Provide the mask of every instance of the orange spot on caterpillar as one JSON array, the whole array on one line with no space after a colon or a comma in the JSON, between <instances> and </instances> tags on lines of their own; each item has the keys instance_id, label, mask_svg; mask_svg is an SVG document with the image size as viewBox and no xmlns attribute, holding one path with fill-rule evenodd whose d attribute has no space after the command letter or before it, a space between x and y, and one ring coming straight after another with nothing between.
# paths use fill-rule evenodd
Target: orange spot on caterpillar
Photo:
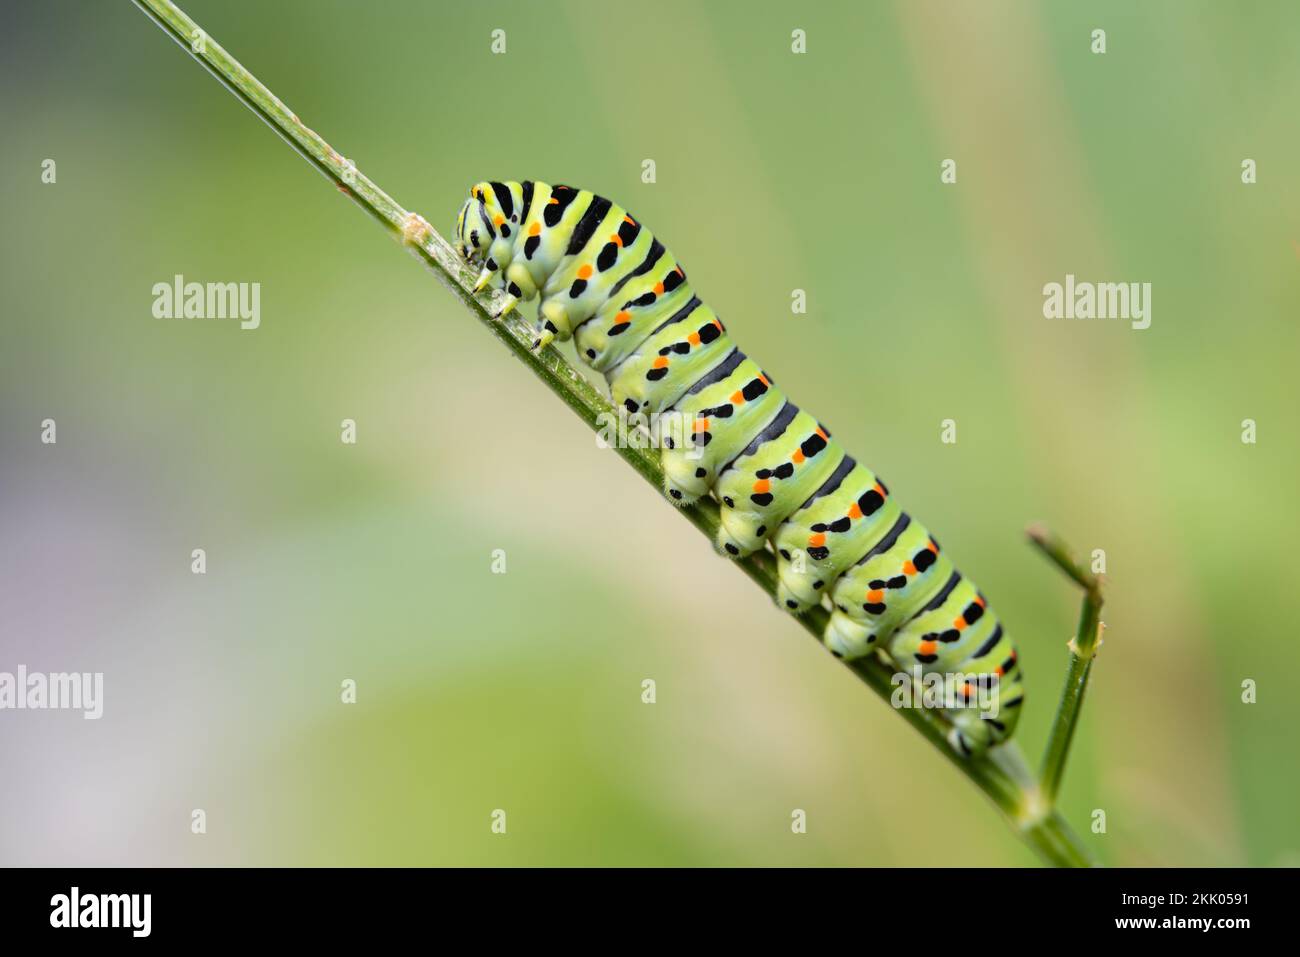
<instances>
[{"instance_id":1,"label":"orange spot on caterpillar","mask_svg":"<svg viewBox=\"0 0 1300 957\"><path fill-rule=\"evenodd\" d=\"M817 435L820 436L823 440L827 440L829 437L827 433L820 426L816 430Z\"/></svg>"},{"instance_id":2,"label":"orange spot on caterpillar","mask_svg":"<svg viewBox=\"0 0 1300 957\"><path fill-rule=\"evenodd\" d=\"M698 419L693 422L693 431L697 433L708 431L710 423L709 418L705 418L701 419Z\"/></svg>"},{"instance_id":3,"label":"orange spot on caterpillar","mask_svg":"<svg viewBox=\"0 0 1300 957\"><path fill-rule=\"evenodd\" d=\"M856 502L850 506L848 513L848 517L854 520L862 518L863 514Z\"/></svg>"},{"instance_id":4,"label":"orange spot on caterpillar","mask_svg":"<svg viewBox=\"0 0 1300 957\"><path fill-rule=\"evenodd\" d=\"M886 496L886 492L882 485L877 481L874 486L874 490L883 498Z\"/></svg>"},{"instance_id":5,"label":"orange spot on caterpillar","mask_svg":"<svg viewBox=\"0 0 1300 957\"><path fill-rule=\"evenodd\" d=\"M731 395L730 400L733 405L740 405L744 403L744 397L742 391L736 391Z\"/></svg>"},{"instance_id":6,"label":"orange spot on caterpillar","mask_svg":"<svg viewBox=\"0 0 1300 957\"><path fill-rule=\"evenodd\" d=\"M825 543L826 537L824 533L811 534L809 538L809 546L814 547L822 547Z\"/></svg>"},{"instance_id":7,"label":"orange spot on caterpillar","mask_svg":"<svg viewBox=\"0 0 1300 957\"><path fill-rule=\"evenodd\" d=\"M701 338L699 333L692 333L687 337L687 341L693 346L699 346L701 343Z\"/></svg>"},{"instance_id":8,"label":"orange spot on caterpillar","mask_svg":"<svg viewBox=\"0 0 1300 957\"><path fill-rule=\"evenodd\" d=\"M584 264L578 268L577 275L579 279L586 280L590 278L593 272L593 267L589 264Z\"/></svg>"},{"instance_id":9,"label":"orange spot on caterpillar","mask_svg":"<svg viewBox=\"0 0 1300 957\"><path fill-rule=\"evenodd\" d=\"M770 386L770 381L764 374L760 373L759 378L762 382L764 386Z\"/></svg>"},{"instance_id":10,"label":"orange spot on caterpillar","mask_svg":"<svg viewBox=\"0 0 1300 957\"><path fill-rule=\"evenodd\" d=\"M926 548L933 554L937 555L939 551L939 548L936 542L932 538Z\"/></svg>"},{"instance_id":11,"label":"orange spot on caterpillar","mask_svg":"<svg viewBox=\"0 0 1300 957\"><path fill-rule=\"evenodd\" d=\"M967 626L965 619L959 616L953 620L953 628L960 632L964 630Z\"/></svg>"},{"instance_id":12,"label":"orange spot on caterpillar","mask_svg":"<svg viewBox=\"0 0 1300 957\"><path fill-rule=\"evenodd\" d=\"M498 228L506 222L505 217L499 214L494 218L494 223Z\"/></svg>"},{"instance_id":13,"label":"orange spot on caterpillar","mask_svg":"<svg viewBox=\"0 0 1300 957\"><path fill-rule=\"evenodd\" d=\"M982 608L986 608L986 601L982 595L977 595L974 600L976 604Z\"/></svg>"},{"instance_id":14,"label":"orange spot on caterpillar","mask_svg":"<svg viewBox=\"0 0 1300 957\"><path fill-rule=\"evenodd\" d=\"M651 367L658 369L666 367L669 363L669 360L665 357L656 357Z\"/></svg>"},{"instance_id":15,"label":"orange spot on caterpillar","mask_svg":"<svg viewBox=\"0 0 1300 957\"><path fill-rule=\"evenodd\" d=\"M1001 665L994 668L994 673L999 677L1003 676L1004 673Z\"/></svg>"},{"instance_id":16,"label":"orange spot on caterpillar","mask_svg":"<svg viewBox=\"0 0 1300 957\"><path fill-rule=\"evenodd\" d=\"M615 244L620 248L624 247L623 246L623 242L620 236L616 233L611 234L609 241Z\"/></svg>"},{"instance_id":17,"label":"orange spot on caterpillar","mask_svg":"<svg viewBox=\"0 0 1300 957\"><path fill-rule=\"evenodd\" d=\"M662 282L659 282L654 285L653 290L656 295L662 295L664 292L664 286Z\"/></svg>"},{"instance_id":18,"label":"orange spot on caterpillar","mask_svg":"<svg viewBox=\"0 0 1300 957\"><path fill-rule=\"evenodd\" d=\"M923 641L919 643L918 650L919 653L927 656L935 654L937 650L937 642L933 641Z\"/></svg>"},{"instance_id":19,"label":"orange spot on caterpillar","mask_svg":"<svg viewBox=\"0 0 1300 957\"><path fill-rule=\"evenodd\" d=\"M631 318L630 313L626 311L619 311L615 317L615 323L618 324L629 322Z\"/></svg>"},{"instance_id":20,"label":"orange spot on caterpillar","mask_svg":"<svg viewBox=\"0 0 1300 957\"><path fill-rule=\"evenodd\" d=\"M625 215L623 221L630 225L636 225L635 221L634 221L630 215Z\"/></svg>"},{"instance_id":21,"label":"orange spot on caterpillar","mask_svg":"<svg viewBox=\"0 0 1300 957\"><path fill-rule=\"evenodd\" d=\"M805 457L801 450L796 449L792 456L792 461L796 464L800 464L805 461Z\"/></svg>"},{"instance_id":22,"label":"orange spot on caterpillar","mask_svg":"<svg viewBox=\"0 0 1300 957\"><path fill-rule=\"evenodd\" d=\"M909 560L903 564L903 571L905 575L910 576L915 575L917 572L915 565Z\"/></svg>"},{"instance_id":23,"label":"orange spot on caterpillar","mask_svg":"<svg viewBox=\"0 0 1300 957\"><path fill-rule=\"evenodd\" d=\"M877 590L872 590L867 593L866 598L869 603L877 604L883 601L884 595L883 590Z\"/></svg>"},{"instance_id":24,"label":"orange spot on caterpillar","mask_svg":"<svg viewBox=\"0 0 1300 957\"><path fill-rule=\"evenodd\" d=\"M770 480L766 479L758 480L753 484L753 492L756 494L763 494L770 491Z\"/></svg>"},{"instance_id":25,"label":"orange spot on caterpillar","mask_svg":"<svg viewBox=\"0 0 1300 957\"><path fill-rule=\"evenodd\" d=\"M540 233L542 228L540 222L533 222L529 228L529 236L538 236Z\"/></svg>"},{"instance_id":26,"label":"orange spot on caterpillar","mask_svg":"<svg viewBox=\"0 0 1300 957\"><path fill-rule=\"evenodd\" d=\"M558 198L553 197L548 200L548 205L558 204L559 202Z\"/></svg>"},{"instance_id":27,"label":"orange spot on caterpillar","mask_svg":"<svg viewBox=\"0 0 1300 957\"><path fill-rule=\"evenodd\" d=\"M679 265L675 270L679 277L684 278L684 273L681 267Z\"/></svg>"}]
</instances>

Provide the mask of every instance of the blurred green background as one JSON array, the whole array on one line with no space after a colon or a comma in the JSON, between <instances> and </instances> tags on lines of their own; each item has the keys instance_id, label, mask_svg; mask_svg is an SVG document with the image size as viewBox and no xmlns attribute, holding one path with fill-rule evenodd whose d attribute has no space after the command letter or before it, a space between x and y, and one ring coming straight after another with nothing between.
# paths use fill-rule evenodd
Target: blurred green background
<instances>
[{"instance_id":1,"label":"blurred green background","mask_svg":"<svg viewBox=\"0 0 1300 957\"><path fill-rule=\"evenodd\" d=\"M1033 864L1034 860L962 776L762 596L526 372L424 271L129 4L53 2L7 8L3 39L3 324L0 328L0 669L105 671L105 715L0 713L0 862L15 864ZM1114 865L1300 864L1297 643L1286 609L1293 594L1300 247L1299 8L1293 3L939 3L711 4L187 2L181 6L318 132L401 202L446 231L471 182L531 178L588 186L625 204L671 246L746 350L884 478L985 590L1020 644L1029 693L1017 740L1036 763L1056 704L1078 596L1021 538L1034 519L1109 557L1108 629L1062 796L1063 810L1101 860ZM153 319L151 286L178 273L194 281L261 282L261 327ZM1065 277L1153 283L1153 324L1045 321L1041 288ZM208 550L207 576L189 573L194 547ZM341 419L358 421L357 445L339 442ZM807 290L808 315L790 314L793 288ZM57 419L58 445L38 441L45 417ZM943 159L958 161L957 185L939 184ZM207 811L208 834L190 834L191 809ZM958 421L957 445L939 442L942 419ZM808 812L808 834L790 833L793 808ZM1107 54L1089 52L1092 29L1107 30ZM1258 184L1241 184L1242 159L1258 162ZM1241 443L1242 419L1258 421L1258 444ZM1244 679L1258 681L1258 704L1240 702ZM508 812L506 836L489 831L495 808ZM641 703L642 679L657 681L658 703ZM339 702L345 678L358 682L357 704ZM1092 809L1106 810L1106 834L1089 832ZM790 53L794 28L807 31L807 54ZM41 184L43 159L57 161L57 183ZM507 552L507 575L490 573L496 548ZM496 28L506 30L507 54L489 52Z\"/></svg>"}]
</instances>

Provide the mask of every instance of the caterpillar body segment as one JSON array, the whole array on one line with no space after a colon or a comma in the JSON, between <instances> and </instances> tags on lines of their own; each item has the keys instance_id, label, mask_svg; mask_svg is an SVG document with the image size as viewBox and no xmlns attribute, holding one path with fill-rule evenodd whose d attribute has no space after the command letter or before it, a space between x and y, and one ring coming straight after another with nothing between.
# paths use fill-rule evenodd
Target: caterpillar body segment
<instances>
[{"instance_id":1,"label":"caterpillar body segment","mask_svg":"<svg viewBox=\"0 0 1300 957\"><path fill-rule=\"evenodd\" d=\"M925 528L907 514L899 511L893 525L867 552L837 580L830 597L833 607L827 645L846 659L859 657L875 647L880 636L891 634L923 607L948 580L953 570L951 563Z\"/></svg>"},{"instance_id":2,"label":"caterpillar body segment","mask_svg":"<svg viewBox=\"0 0 1300 957\"><path fill-rule=\"evenodd\" d=\"M621 358L617 367L604 370L610 385L612 400L616 407L628 413L661 413L671 408L693 384L727 358L733 347L718 317L696 297L692 297L643 342L620 350ZM579 350L595 366L600 354L593 358L590 351L582 350L582 329L578 341Z\"/></svg>"},{"instance_id":3,"label":"caterpillar body segment","mask_svg":"<svg viewBox=\"0 0 1300 957\"><path fill-rule=\"evenodd\" d=\"M767 539L786 517L792 515L814 490L820 487L843 458L843 450L829 442L829 433L810 415L787 401L778 414L725 469L718 478L714 491L722 506L717 546L732 557L743 557L763 547ZM805 437L791 450L791 438Z\"/></svg>"},{"instance_id":4,"label":"caterpillar body segment","mask_svg":"<svg viewBox=\"0 0 1300 957\"><path fill-rule=\"evenodd\" d=\"M778 596L788 609L800 614L821 601L822 597L844 571L853 565L880 536L882 524L889 528L891 515L899 510L895 502L889 500L883 485L870 470L846 455L814 495L779 527L774 541L777 551L793 554L801 550L806 557L803 561L791 561L779 566L781 584L787 593Z\"/></svg>"},{"instance_id":5,"label":"caterpillar body segment","mask_svg":"<svg viewBox=\"0 0 1300 957\"><path fill-rule=\"evenodd\" d=\"M778 413L785 402L783 394L775 388L753 360L733 348L729 356L696 381L674 405L672 410L691 432L684 443L671 435L666 438L663 463L667 476L667 490L671 498L685 504L692 502L713 488L719 470L737 456Z\"/></svg>"},{"instance_id":6,"label":"caterpillar body segment","mask_svg":"<svg viewBox=\"0 0 1300 957\"><path fill-rule=\"evenodd\" d=\"M777 556L777 602L796 615L822 603L832 609L822 641L833 654L847 660L880 653L913 683L942 675L950 691L940 705L952 724L949 743L964 755L978 754L1012 735L1023 699L1023 682L1014 647L978 589L958 572L930 533L902 509L876 474L850 456L815 417L797 407L731 339L719 317L701 300L677 259L642 223L618 205L589 191L533 181L475 183L455 222L458 250L467 260L481 265L480 285L504 289L508 305L539 298L537 346L573 338L578 356L606 377L614 404L627 415L656 416L667 497L682 506L710 493L721 503L717 549L736 559L771 544Z\"/></svg>"}]
</instances>

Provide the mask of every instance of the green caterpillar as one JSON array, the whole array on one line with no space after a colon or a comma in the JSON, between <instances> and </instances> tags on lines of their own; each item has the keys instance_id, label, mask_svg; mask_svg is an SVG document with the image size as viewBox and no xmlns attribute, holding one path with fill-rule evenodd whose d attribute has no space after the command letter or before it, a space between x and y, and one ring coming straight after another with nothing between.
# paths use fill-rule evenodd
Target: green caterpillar
<instances>
[{"instance_id":1,"label":"green caterpillar","mask_svg":"<svg viewBox=\"0 0 1300 957\"><path fill-rule=\"evenodd\" d=\"M943 711L953 725L949 743L964 755L979 753L1011 736L1024 696L1015 648L976 587L959 573L926 530L901 509L881 479L847 454L815 418L789 401L760 367L734 345L715 313L698 298L673 254L623 208L588 191L533 181L476 183L456 220L457 249L467 261L483 264L475 292L493 283L508 294L503 312L540 295L537 348L573 337L579 356L606 376L615 405L636 414L672 414L689 423L684 441L663 440L664 491L681 506L711 492L722 505L718 549L733 558L752 554L770 540L778 558L778 601L797 616L828 599L832 610L822 641L837 658L853 659L881 651L902 671L958 676Z\"/></svg>"}]
</instances>

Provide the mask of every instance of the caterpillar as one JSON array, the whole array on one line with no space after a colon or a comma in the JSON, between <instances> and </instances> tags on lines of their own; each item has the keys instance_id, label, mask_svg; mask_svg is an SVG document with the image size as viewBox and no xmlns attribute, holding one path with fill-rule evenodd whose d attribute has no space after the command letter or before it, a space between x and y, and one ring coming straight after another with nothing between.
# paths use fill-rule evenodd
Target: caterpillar
<instances>
[{"instance_id":1,"label":"caterpillar","mask_svg":"<svg viewBox=\"0 0 1300 957\"><path fill-rule=\"evenodd\" d=\"M722 554L739 559L771 544L778 564L777 602L796 616L823 602L831 607L822 642L837 657L847 661L878 653L906 674L954 676L950 695L941 700L952 748L969 757L1002 742L1014 732L1024 688L1015 648L978 588L957 570L931 533L902 509L882 479L848 454L817 419L786 398L760 366L733 343L719 317L698 297L674 255L624 208L589 191L538 182L485 181L473 185L456 219L457 251L470 265L481 265L475 293L491 284L507 293L500 315L539 296L536 348L572 338L581 359L606 378L614 405L641 415L673 414L690 423L685 441L661 443L665 494L682 507L710 493L719 501L721 522L715 545Z\"/></svg>"}]
</instances>

